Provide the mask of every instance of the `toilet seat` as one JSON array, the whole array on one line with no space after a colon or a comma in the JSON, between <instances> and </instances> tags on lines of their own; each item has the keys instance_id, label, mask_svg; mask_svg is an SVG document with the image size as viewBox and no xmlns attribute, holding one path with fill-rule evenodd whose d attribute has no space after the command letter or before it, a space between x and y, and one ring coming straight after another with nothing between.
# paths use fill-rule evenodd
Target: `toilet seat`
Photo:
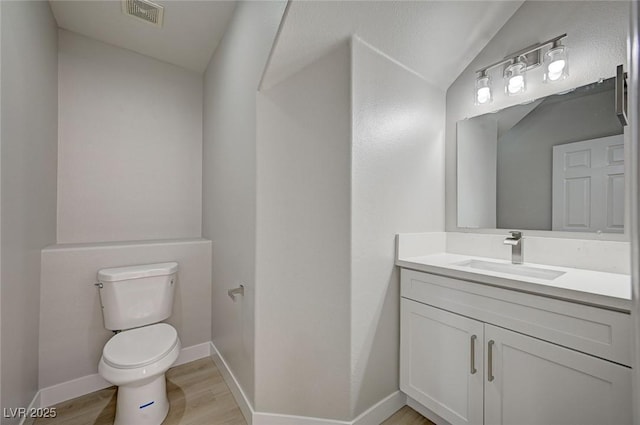
<instances>
[{"instance_id":1,"label":"toilet seat","mask_svg":"<svg viewBox=\"0 0 640 425\"><path fill-rule=\"evenodd\" d=\"M131 369L143 367L159 361L173 350L179 342L177 332L172 326L165 323L160 323L152 325L129 330L118 333L107 342L103 349L103 361L110 366L119 369Z\"/></svg>"}]
</instances>

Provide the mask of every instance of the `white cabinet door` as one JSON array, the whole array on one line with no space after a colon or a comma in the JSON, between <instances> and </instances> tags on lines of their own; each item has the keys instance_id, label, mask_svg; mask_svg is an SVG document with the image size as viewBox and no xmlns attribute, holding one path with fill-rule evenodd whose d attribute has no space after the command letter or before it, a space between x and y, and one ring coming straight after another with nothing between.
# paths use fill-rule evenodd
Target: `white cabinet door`
<instances>
[{"instance_id":1,"label":"white cabinet door","mask_svg":"<svg viewBox=\"0 0 640 425\"><path fill-rule=\"evenodd\" d=\"M401 305L401 346L400 387L402 391L453 425L464 424L483 424L483 323L403 298Z\"/></svg>"},{"instance_id":2,"label":"white cabinet door","mask_svg":"<svg viewBox=\"0 0 640 425\"><path fill-rule=\"evenodd\" d=\"M490 325L485 325L485 346L487 363L485 369L485 425L624 425L631 424L631 369L527 336Z\"/></svg>"}]
</instances>

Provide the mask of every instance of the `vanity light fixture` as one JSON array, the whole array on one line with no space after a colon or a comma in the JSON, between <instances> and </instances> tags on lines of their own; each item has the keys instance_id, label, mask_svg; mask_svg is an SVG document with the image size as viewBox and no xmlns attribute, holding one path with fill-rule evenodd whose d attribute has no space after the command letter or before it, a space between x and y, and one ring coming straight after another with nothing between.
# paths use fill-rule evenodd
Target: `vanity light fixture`
<instances>
[{"instance_id":1,"label":"vanity light fixture","mask_svg":"<svg viewBox=\"0 0 640 425\"><path fill-rule=\"evenodd\" d=\"M562 45L561 40L568 35L563 34L544 42L536 44L509 55L503 59L477 71L478 75L475 83L474 98L474 104L481 105L491 103L493 99L493 93L489 71L498 67L503 67L503 76L505 84L505 93L509 96L517 95L525 92L527 84L527 72L541 65L542 61L542 50L550 45L549 50L544 55L544 61L545 69L543 81L548 82L560 81L568 77L568 59L566 46Z\"/></svg>"}]
</instances>

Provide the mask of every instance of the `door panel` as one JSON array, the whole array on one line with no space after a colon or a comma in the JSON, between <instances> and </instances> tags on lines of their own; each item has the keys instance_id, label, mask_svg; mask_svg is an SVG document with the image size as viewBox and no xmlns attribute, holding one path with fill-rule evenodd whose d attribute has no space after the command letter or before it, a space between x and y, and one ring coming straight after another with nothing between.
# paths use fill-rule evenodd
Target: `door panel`
<instances>
[{"instance_id":1,"label":"door panel","mask_svg":"<svg viewBox=\"0 0 640 425\"><path fill-rule=\"evenodd\" d=\"M402 298L401 315L401 357L400 386L402 391L452 424L483 424L483 354L482 350L483 332L483 323L471 319L426 305ZM472 369L472 343L475 347L474 358L475 373Z\"/></svg>"},{"instance_id":2,"label":"door panel","mask_svg":"<svg viewBox=\"0 0 640 425\"><path fill-rule=\"evenodd\" d=\"M580 177L576 178L569 178L564 180L565 209L563 219L564 226L573 230L588 230L591 224L590 210L591 204L591 177Z\"/></svg>"},{"instance_id":3,"label":"door panel","mask_svg":"<svg viewBox=\"0 0 640 425\"><path fill-rule=\"evenodd\" d=\"M485 385L485 424L524 425L625 425L631 423L631 369L527 336L490 325L485 325L485 350L490 341L494 341L492 353L485 358L492 357L492 362L487 361ZM489 381L491 373L493 380Z\"/></svg>"},{"instance_id":4,"label":"door panel","mask_svg":"<svg viewBox=\"0 0 640 425\"><path fill-rule=\"evenodd\" d=\"M624 232L624 174L609 174L607 177L607 212L606 223L608 232Z\"/></svg>"}]
</instances>

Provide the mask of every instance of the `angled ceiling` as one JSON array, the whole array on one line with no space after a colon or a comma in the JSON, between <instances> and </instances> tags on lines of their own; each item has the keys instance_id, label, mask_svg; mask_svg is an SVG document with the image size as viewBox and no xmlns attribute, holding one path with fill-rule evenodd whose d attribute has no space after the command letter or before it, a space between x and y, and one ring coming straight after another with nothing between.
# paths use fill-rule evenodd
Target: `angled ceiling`
<instances>
[{"instance_id":1,"label":"angled ceiling","mask_svg":"<svg viewBox=\"0 0 640 425\"><path fill-rule=\"evenodd\" d=\"M486 45L525 0L501 1L447 1L423 0L419 1L293 1L290 5L263 81L263 87L269 87L298 71L354 34L419 74L442 89L446 89Z\"/></svg>"},{"instance_id":2,"label":"angled ceiling","mask_svg":"<svg viewBox=\"0 0 640 425\"><path fill-rule=\"evenodd\" d=\"M123 14L121 10L121 2L117 0L88 0L80 1L50 0L52 10L59 27L189 69L200 73L204 71L216 47L223 36L235 6L235 1L220 1L158 0L154 2L164 6L164 24L161 29Z\"/></svg>"}]
</instances>

